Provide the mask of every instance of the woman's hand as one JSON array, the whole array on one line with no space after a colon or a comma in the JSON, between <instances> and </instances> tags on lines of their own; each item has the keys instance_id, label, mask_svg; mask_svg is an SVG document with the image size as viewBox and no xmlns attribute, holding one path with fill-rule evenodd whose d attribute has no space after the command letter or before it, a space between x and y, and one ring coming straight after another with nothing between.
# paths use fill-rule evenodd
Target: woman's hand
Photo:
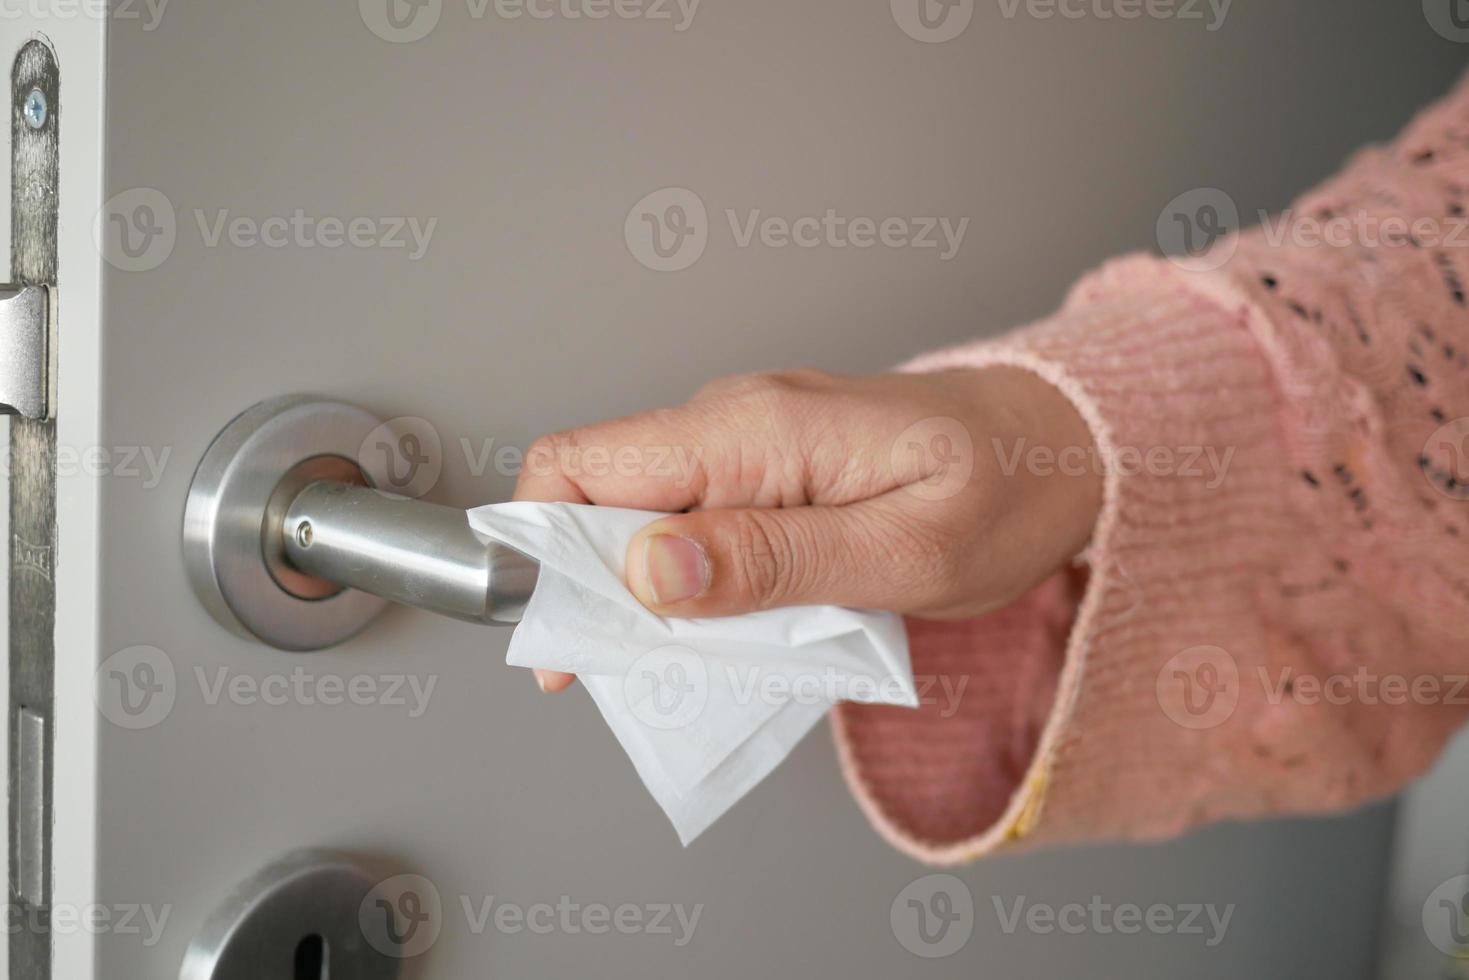
<instances>
[{"instance_id":1,"label":"woman's hand","mask_svg":"<svg viewBox=\"0 0 1469 980\"><path fill-rule=\"evenodd\" d=\"M931 618L964 618L1003 605L1049 576L1086 546L1100 508L1102 481L1089 429L1066 398L1041 378L1020 368L996 367L922 374L834 375L811 371L739 376L707 384L686 404L545 436L529 450L514 498L685 512L654 521L630 542L626 559L627 587L652 611L673 617L725 616L792 604L828 604L885 609ZM557 691L571 683L572 675L536 671L542 688Z\"/></svg>"}]
</instances>

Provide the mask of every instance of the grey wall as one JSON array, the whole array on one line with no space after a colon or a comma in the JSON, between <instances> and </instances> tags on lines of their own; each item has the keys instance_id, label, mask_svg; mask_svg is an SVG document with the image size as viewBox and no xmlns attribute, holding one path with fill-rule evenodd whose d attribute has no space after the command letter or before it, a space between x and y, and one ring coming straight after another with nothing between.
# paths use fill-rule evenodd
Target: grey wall
<instances>
[{"instance_id":1,"label":"grey wall","mask_svg":"<svg viewBox=\"0 0 1469 980\"><path fill-rule=\"evenodd\" d=\"M166 720L141 733L102 726L98 876L103 901L173 904L173 921L158 947L105 937L101 972L114 977L168 976L207 910L231 884L285 849L321 843L378 855L431 877L445 897L495 895L506 901L703 902L696 938L680 950L659 936L471 935L458 919L415 970L423 977L1059 976L1368 976L1391 819L1382 808L1336 821L1220 828L1163 846L1074 851L963 868L980 917L968 946L950 959L919 960L893 939L888 906L923 869L894 854L868 830L840 784L826 733L811 736L780 771L688 851L682 850L583 695L542 700L527 675L503 667L503 636L399 610L355 642L304 661L319 674L410 672L439 680L430 710L415 720L389 710L205 703L193 669L261 676L303 663L223 634L192 601L177 554L178 521L192 464L230 416L270 394L310 389L432 421L448 449L435 499L467 505L505 497L511 475L470 472L458 440L523 446L542 431L679 400L712 375L776 365L876 370L919 350L984 334L1050 311L1074 277L1111 254L1150 246L1159 209L1190 187L1219 186L1245 211L1282 206L1364 141L1385 138L1453 81L1469 49L1431 31L1417 3L1237 0L1216 32L1198 21L1007 18L997 0L978 3L967 31L946 44L920 44L899 30L886 2L705 0L684 32L665 21L472 18L463 0L444 0L439 26L417 43L389 44L368 30L354 3L172 4L155 29L124 19L110 25L107 194L153 187L175 208L177 244L155 269L107 274L105 398L109 444L172 447L162 485L110 480L104 500L102 656L135 643L162 647L179 672L179 699ZM1213 902L1238 906L1224 943L1207 950L1198 937L1004 934L990 901ZM945 263L931 250L737 247L724 220L725 208L779 215L970 217L961 251ZM312 217L400 216L439 220L426 257L411 262L401 250L208 246L195 217L288 215L299 207ZM656 274L637 262L623 239L624 217L642 196L669 185L694 190L714 221L706 253L686 271Z\"/></svg>"}]
</instances>

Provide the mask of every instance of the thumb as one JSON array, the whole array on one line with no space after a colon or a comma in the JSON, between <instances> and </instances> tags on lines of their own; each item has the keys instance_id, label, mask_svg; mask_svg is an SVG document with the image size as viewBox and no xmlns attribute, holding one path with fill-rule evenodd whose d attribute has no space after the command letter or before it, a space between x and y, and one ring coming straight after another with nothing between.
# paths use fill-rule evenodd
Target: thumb
<instances>
[{"instance_id":1,"label":"thumb","mask_svg":"<svg viewBox=\"0 0 1469 980\"><path fill-rule=\"evenodd\" d=\"M627 586L644 605L658 614L682 617L709 617L735 615L774 607L809 604L867 606L900 610L923 601L913 583L939 580L932 569L922 575L915 566L938 560L937 553L914 547L911 535L897 535L906 541L888 541L896 522L881 510L894 507L877 499L844 506L807 506L779 509L738 509L701 511L661 518L637 532L626 553Z\"/></svg>"}]
</instances>

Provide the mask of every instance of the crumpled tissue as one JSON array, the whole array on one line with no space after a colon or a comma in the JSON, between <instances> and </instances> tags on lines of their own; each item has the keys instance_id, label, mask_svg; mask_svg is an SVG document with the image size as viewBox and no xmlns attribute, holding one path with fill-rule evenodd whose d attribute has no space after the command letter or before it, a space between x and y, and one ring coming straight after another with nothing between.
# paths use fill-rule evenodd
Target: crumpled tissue
<instances>
[{"instance_id":1,"label":"crumpled tissue","mask_svg":"<svg viewBox=\"0 0 1469 980\"><path fill-rule=\"evenodd\" d=\"M576 673L685 846L773 770L832 705L840 701L918 706L904 626L896 614L831 606L790 607L725 618L667 619L650 612L625 588L623 571L626 546L637 531L664 513L563 503L512 502L469 510L471 527L540 561L539 582L508 648L507 664Z\"/></svg>"}]
</instances>

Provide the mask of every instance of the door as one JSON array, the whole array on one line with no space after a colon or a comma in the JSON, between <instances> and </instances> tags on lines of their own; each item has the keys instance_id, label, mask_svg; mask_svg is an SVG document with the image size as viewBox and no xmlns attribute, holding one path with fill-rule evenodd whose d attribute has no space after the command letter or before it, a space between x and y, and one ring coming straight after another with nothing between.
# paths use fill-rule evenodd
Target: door
<instances>
[{"instance_id":1,"label":"door","mask_svg":"<svg viewBox=\"0 0 1469 980\"><path fill-rule=\"evenodd\" d=\"M949 884L892 851L868 828L842 785L824 729L688 850L677 840L584 694L542 698L528 675L503 665L507 633L397 607L348 643L314 654L283 653L224 631L193 597L180 555L179 528L192 470L221 427L252 403L293 391L340 398L419 427L428 498L465 507L508 497L521 451L540 433L679 400L717 374L789 365L862 372L1049 312L1075 276L1111 254L1149 246L1163 205L1191 187L1226 187L1243 212L1282 206L1365 139L1385 137L1451 81L1463 52L1431 31L1415 5L1335 4L1330 24L1307 2L1275 2L1185 18L1045 17L1025 4L957 4L943 20L902 3L449 0L172 5L139 1L99 15L42 5L4 27L9 52L40 31L56 51L62 78L57 442L74 462L57 468L54 906L78 921L53 927L54 977L169 978L233 888L279 857L307 847L343 852L380 875L430 882L441 913L402 971L407 977L1126 976L1152 971L1200 977L1369 975L1392 815L1384 806L1335 820L1221 827L1158 846L1079 849L954 869L975 910L969 932L947 957L912 939L899 894ZM1009 919L1015 904L1118 904L1232 908L1223 934L1045 930ZM777 228L830 210L846 223L969 219L960 241L858 244L829 230L797 241ZM328 976L321 949L293 947L296 976Z\"/></svg>"}]
</instances>

